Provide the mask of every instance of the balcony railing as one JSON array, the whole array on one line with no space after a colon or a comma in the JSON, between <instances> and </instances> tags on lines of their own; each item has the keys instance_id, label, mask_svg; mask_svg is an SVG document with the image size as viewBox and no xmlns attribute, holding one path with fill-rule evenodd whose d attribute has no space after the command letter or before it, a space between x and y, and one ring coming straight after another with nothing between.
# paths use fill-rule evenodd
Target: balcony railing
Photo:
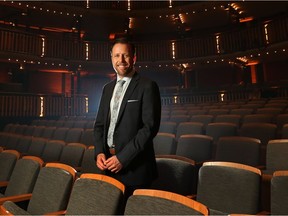
<instances>
[{"instance_id":1,"label":"balcony railing","mask_svg":"<svg viewBox=\"0 0 288 216\"><path fill-rule=\"evenodd\" d=\"M0 93L0 117L48 117L70 116L81 115L86 115L88 111L88 103L87 96L83 95L76 95L72 97L68 97L61 95L47 95L12 93Z\"/></svg>"},{"instance_id":2,"label":"balcony railing","mask_svg":"<svg viewBox=\"0 0 288 216\"><path fill-rule=\"evenodd\" d=\"M219 33L217 35L219 40L217 45L216 39L216 35L213 34L182 39L173 41L175 48L175 60L186 60L201 57L212 56L222 54L232 54L241 51L257 49L265 47L270 45L288 41L288 20L287 13L268 22L268 27L269 41L265 38L264 23L253 23L247 27L243 25L236 29ZM110 62L110 46L109 42L84 41L75 39L56 39L47 35L40 35L4 29L0 29L0 52L22 54L30 56L72 60L83 61ZM143 62L168 61L173 61L172 50L172 41L168 40L163 40L159 41L154 41L136 42L138 61Z\"/></svg>"}]
</instances>

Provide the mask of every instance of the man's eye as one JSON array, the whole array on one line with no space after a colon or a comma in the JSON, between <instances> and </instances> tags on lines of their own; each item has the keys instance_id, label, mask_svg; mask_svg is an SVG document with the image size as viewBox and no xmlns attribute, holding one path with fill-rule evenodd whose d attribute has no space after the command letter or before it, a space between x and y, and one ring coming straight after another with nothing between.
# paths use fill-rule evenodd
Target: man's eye
<instances>
[{"instance_id":1,"label":"man's eye","mask_svg":"<svg viewBox=\"0 0 288 216\"><path fill-rule=\"evenodd\" d=\"M121 57L125 58L125 59L130 57L130 55L123 55L118 54L114 55L114 58L120 58Z\"/></svg>"}]
</instances>

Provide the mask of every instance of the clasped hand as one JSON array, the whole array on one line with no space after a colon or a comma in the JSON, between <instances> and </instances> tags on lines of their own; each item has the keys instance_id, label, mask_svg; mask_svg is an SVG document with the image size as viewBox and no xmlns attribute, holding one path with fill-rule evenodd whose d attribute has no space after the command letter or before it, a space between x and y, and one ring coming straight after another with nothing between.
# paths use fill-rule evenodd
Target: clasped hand
<instances>
[{"instance_id":1,"label":"clasped hand","mask_svg":"<svg viewBox=\"0 0 288 216\"><path fill-rule=\"evenodd\" d=\"M106 160L106 156L102 153L98 155L97 158L96 164L97 166L100 170L104 170L108 169L109 171L117 173L122 169L122 165L118 159L116 155L115 155L111 157Z\"/></svg>"}]
</instances>

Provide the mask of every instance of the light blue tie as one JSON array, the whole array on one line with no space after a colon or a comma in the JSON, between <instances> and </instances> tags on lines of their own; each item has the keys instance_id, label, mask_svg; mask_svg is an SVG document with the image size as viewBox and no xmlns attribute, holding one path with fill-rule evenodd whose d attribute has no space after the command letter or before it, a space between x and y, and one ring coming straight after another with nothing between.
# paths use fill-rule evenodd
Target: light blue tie
<instances>
[{"instance_id":1,"label":"light blue tie","mask_svg":"<svg viewBox=\"0 0 288 216\"><path fill-rule=\"evenodd\" d=\"M125 80L119 80L117 83L117 88L114 95L114 101L111 113L110 123L108 131L108 135L107 140L109 148L110 147L114 147L113 137L115 126L117 121L118 113L118 109L123 89L123 86L125 82Z\"/></svg>"}]
</instances>

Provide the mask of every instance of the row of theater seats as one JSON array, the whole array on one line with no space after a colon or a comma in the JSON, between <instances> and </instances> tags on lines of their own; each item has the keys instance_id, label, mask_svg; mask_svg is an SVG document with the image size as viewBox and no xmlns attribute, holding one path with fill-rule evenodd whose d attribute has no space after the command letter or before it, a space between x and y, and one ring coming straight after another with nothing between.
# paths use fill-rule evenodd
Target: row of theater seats
<instances>
[{"instance_id":1,"label":"row of theater seats","mask_svg":"<svg viewBox=\"0 0 288 216\"><path fill-rule=\"evenodd\" d=\"M215 122L205 122L206 118L200 118L190 122L183 122L179 123L170 121L160 123L159 133L170 133L175 135L177 141L181 135L190 134L197 134L208 135L214 138L214 141L217 141L219 137L224 136L234 136L236 135L252 137L260 139L263 144L267 144L270 139L283 138L288 138L288 122L278 127L276 124L263 122L248 122L244 123L239 126L231 121L226 120Z\"/></svg>"},{"instance_id":2,"label":"row of theater seats","mask_svg":"<svg viewBox=\"0 0 288 216\"><path fill-rule=\"evenodd\" d=\"M206 147L209 145L201 145L203 144L199 145L198 146L193 149L195 150L191 149L189 151L187 149L183 148L182 152L183 152L186 154L187 154L187 152L191 153L195 153L196 152L195 157L193 155L191 158L194 160L199 164L199 161L204 161L200 158L201 159L197 158L196 157L199 157L201 154L202 148L203 146L207 146L203 148L210 149ZM238 151L237 148L239 147L231 146L230 147L235 153L235 147L238 152L238 153L240 152L242 153L240 154L238 154L238 157L239 158L243 159L243 158L247 158L251 160L256 160L257 162L257 156L254 156L250 154L250 156L246 153L248 152L247 149L243 151L243 148L241 152L238 148ZM281 159L284 157L279 157L279 152L282 153L280 152L284 153L285 151L285 149L283 149L275 153L275 155L270 158L275 158L285 161L285 160ZM93 149L92 152L90 159L90 164L93 166L90 166L95 168L95 162L93 156ZM156 154L163 154L163 152L157 152L157 136L155 139L155 148ZM197 135L193 135L191 136L196 136L197 140L204 138L200 136L208 136L206 135L198 135L198 138ZM169 146L168 142L165 142L165 147L171 149L171 148L167 146ZM258 143L258 145L254 145L256 146L254 149L258 149L259 145L259 143L257 140L256 143ZM186 138L184 139L188 138L191 135L188 135L188 137L184 137L187 135L183 135L183 139ZM233 159L238 158L232 155L230 155L230 158L234 158ZM12 135L8 140L12 138L12 140L13 140L15 136ZM209 138L210 142L211 144L211 141L213 145L213 139ZM51 147L51 149L58 149L59 151L59 148ZM222 159L222 160L227 161L229 161L229 157L228 160L226 157L226 159ZM63 147L63 144L68 146L66 142L65 141L62 145ZM49 154L49 156L52 151L47 150L46 152L50 152ZM244 160L243 161L239 161L243 164L245 164ZM39 127L41 126L33 126L35 130L35 128ZM237 143L245 143L241 141L242 140L240 138L240 142ZM9 127L5 128L4 130L8 130ZM171 154L176 154L176 152L172 152L174 153L168 153ZM188 157L190 157L191 156L187 155L183 155ZM30 149L38 149L34 147ZM18 131L16 130L12 130L13 132ZM52 139L51 141L55 142L56 141ZM72 156L70 155L73 155L68 153L67 155ZM27 139L27 135L22 135L25 136ZM189 144L185 144L188 145L191 147L191 145ZM58 128L57 130L61 129L62 128ZM238 137L238 142L239 140L239 135ZM22 144L26 142L21 142ZM93 131L90 132L93 134ZM33 137L34 139L37 137ZM51 161L55 161L54 159ZM214 131L215 133L215 130L211 130ZM278 168L277 166L276 171ZM28 137L30 137L29 134ZM281 142L284 143L284 142L285 141ZM270 183L270 181L267 182ZM255 151L258 152L257 150ZM24 129L23 131L25 131ZM2 138L1 140L3 140ZM163 143L162 141L161 143ZM187 143L189 143L188 141ZM195 143L194 141L193 143ZM49 149L48 147L47 149ZM69 152L68 150L67 152ZM237 157L237 153L236 154ZM75 156L74 158L76 158ZM220 160L219 158L218 160ZM229 142L230 144L230 141ZM59 155L59 152L58 153ZM246 156L243 156L244 155ZM276 154L276 157L275 156ZM44 157L45 159L45 156Z\"/></svg>"},{"instance_id":3,"label":"row of theater seats","mask_svg":"<svg viewBox=\"0 0 288 216\"><path fill-rule=\"evenodd\" d=\"M207 109L192 108L188 109L178 108L174 110L168 110L162 109L161 114L162 112L162 119L166 119L170 117L170 118L178 115L184 115L182 116L192 117L193 115L197 115L201 114L202 115L207 114L215 116L215 115L224 114L234 114L243 115L241 116L248 114L271 114L275 115L280 114L286 114L288 113L287 109L283 110L282 108L276 107L265 107L263 108L233 108L229 109L221 108L215 109L217 108L205 108Z\"/></svg>"},{"instance_id":4,"label":"row of theater seats","mask_svg":"<svg viewBox=\"0 0 288 216\"><path fill-rule=\"evenodd\" d=\"M226 136L220 137L214 144L212 136L205 135L193 134L181 135L176 143L175 135L167 133L158 133L154 140L154 149L156 155L176 155L185 157L193 160L201 166L202 163L206 161L220 161L235 162L259 168L265 173L270 174L277 170L288 169L288 160L286 160L288 153L288 139L272 139L264 146L259 139L246 136Z\"/></svg>"},{"instance_id":5,"label":"row of theater seats","mask_svg":"<svg viewBox=\"0 0 288 216\"><path fill-rule=\"evenodd\" d=\"M99 171L95 165L94 148L93 146L87 146L81 143L66 143L62 140L51 140L39 137L35 137L3 133L1 133L0 145L3 149L7 150L16 151L23 156L27 155L30 156L35 156L41 158L45 163L54 162L58 162L69 165L75 168L79 173L84 172L89 172L98 173ZM17 143L17 145L15 146L8 145L12 143ZM3 140L7 140L6 142Z\"/></svg>"},{"instance_id":6,"label":"row of theater seats","mask_svg":"<svg viewBox=\"0 0 288 216\"><path fill-rule=\"evenodd\" d=\"M3 132L6 133L26 136L39 137L54 140L62 140L66 142L67 143L75 142L79 142L86 145L87 146L94 145L93 140L94 139L93 132L93 128L86 128L88 129L80 128L74 128L62 127L58 128L55 126L37 126L33 125L17 124L10 123L5 126ZM15 145L18 143L14 144Z\"/></svg>"},{"instance_id":7,"label":"row of theater seats","mask_svg":"<svg viewBox=\"0 0 288 216\"><path fill-rule=\"evenodd\" d=\"M276 124L279 129L285 124L288 123L288 114L280 114L264 113L260 114L258 113L256 114L219 114L215 115L207 114L196 114L191 116L185 115L177 115L171 116L167 118L163 117L160 122L164 122L169 121L175 122L178 124L182 122L200 122L204 123L205 127L208 123L217 122L228 122L236 124L239 128L243 124L247 123L256 122L271 123Z\"/></svg>"},{"instance_id":8,"label":"row of theater seats","mask_svg":"<svg viewBox=\"0 0 288 216\"><path fill-rule=\"evenodd\" d=\"M38 119L33 120L30 125L37 126L51 126L59 128L60 127L75 128L90 129L94 127L94 124L95 120L91 119L87 120L77 119L71 119L69 118L65 119L61 118L57 120Z\"/></svg>"},{"instance_id":9,"label":"row of theater seats","mask_svg":"<svg viewBox=\"0 0 288 216\"><path fill-rule=\"evenodd\" d=\"M229 115L227 114L236 115L240 115L240 123L242 123L242 119L245 115L260 114L266 114L271 115L261 121L272 123L276 123L277 119L277 115L282 114L287 114L288 100L285 99L278 100L262 101L258 100L243 102L239 101L239 102L222 103L208 104L181 104L166 106L162 106L162 121L173 121L177 122L192 121L195 115L208 115L213 116L210 118L214 118L218 115ZM248 122L251 119L247 119ZM287 115L286 118L287 121Z\"/></svg>"},{"instance_id":10,"label":"row of theater seats","mask_svg":"<svg viewBox=\"0 0 288 216\"><path fill-rule=\"evenodd\" d=\"M251 123L243 124L239 130L233 123L212 123L208 124L205 133L203 133L203 123L195 122L180 123L175 130L177 124L172 122L167 122L166 126L162 123L159 132L154 139L154 147L156 155L178 155L187 157L194 160L198 163L207 160L221 159L231 160L253 166L266 165L267 146L268 142L277 139L276 132L276 125L261 123ZM0 135L0 146L10 149L16 150L22 153L42 157L47 161L59 161L61 154L64 149L73 144L73 149L80 148L79 152L83 152L84 147L93 146L93 129L88 129L84 130L79 128L61 128L38 126L32 126L13 124L9 124ZM169 129L173 127L176 133L172 133L170 130L164 131L165 127ZM17 128L22 128L26 126L26 130L17 130ZM25 133L27 130L31 132L33 127L33 133ZM226 144L234 143L233 147ZM288 125L284 127L288 132ZM237 154L241 152L246 154ZM42 133L38 132L42 129ZM22 133L16 133L21 131Z\"/></svg>"},{"instance_id":11,"label":"row of theater seats","mask_svg":"<svg viewBox=\"0 0 288 216\"><path fill-rule=\"evenodd\" d=\"M0 163L1 167L0 180L2 188L5 192L0 195L0 210L2 214L25 215L23 214L40 215L56 212L53 214L84 215L116 215L120 213L118 207L123 197L124 187L121 183L109 177L90 173L82 174L78 179L76 171L70 166L60 163L44 163L39 157L29 156L19 157L20 154L15 151L9 150L5 150L0 155ZM9 167L11 175L7 178L3 180L3 171L7 171ZM8 183L4 188L4 182ZM61 214L60 210L65 210ZM26 204L22 202L26 200Z\"/></svg>"},{"instance_id":12,"label":"row of theater seats","mask_svg":"<svg viewBox=\"0 0 288 216\"><path fill-rule=\"evenodd\" d=\"M182 123L178 125L176 134L164 132L159 132L154 140L154 147L156 155L164 154L173 155L179 155L187 157L199 162L207 160L217 159L223 147L223 142L238 142L238 146L233 146L229 152L230 157L242 159L240 162L254 166L265 165L266 147L268 142L276 139L276 129L269 124L257 123L244 124L238 131L235 125L230 123L209 123L205 134L203 134L203 124L189 122L187 123ZM83 148L93 145L93 129L87 129L85 130L77 128L64 128L44 127L44 132L41 136L17 133L17 129L24 125L10 124L5 131L0 134L0 146L10 149L16 150L22 153L42 157L47 161L59 161L62 150L73 144L75 150L77 146L82 146L79 151L83 152ZM34 131L44 126L25 126L28 128L34 127ZM236 154L240 151L245 152L245 157ZM49 137L43 134L51 134ZM15 129L8 131L14 127Z\"/></svg>"},{"instance_id":13,"label":"row of theater seats","mask_svg":"<svg viewBox=\"0 0 288 216\"><path fill-rule=\"evenodd\" d=\"M254 215L263 213L275 215L288 213L287 201L288 171L274 172L270 191L271 195L269 212L261 207L262 191L261 181L262 175L261 171L257 168L236 163L220 162L205 162L200 168L196 180L195 175L197 169L193 161L183 157L158 156L156 160L160 176L152 183L151 190L136 190L127 203L123 203L123 195L125 188L123 184L110 177L99 174L84 173L78 178L75 170L70 166L60 163L44 163L39 157L27 156L21 157L16 151L5 150L0 153L0 167L6 171L10 169L9 177L3 179L3 172L0 173L0 183L5 192L0 195L0 212L6 214L22 215L26 214L37 215L49 214L86 215L138 215L142 214L149 215L182 215L186 214L193 215L247 214ZM30 200L23 205L16 205L24 200Z\"/></svg>"},{"instance_id":14,"label":"row of theater seats","mask_svg":"<svg viewBox=\"0 0 288 216\"><path fill-rule=\"evenodd\" d=\"M159 153L175 154L183 143L194 143L195 146L197 142L200 143L206 142L209 149L214 155L218 145L218 140L223 137L235 137L235 139L242 137L246 137L253 138L259 140L262 151L262 164L265 163L266 146L270 140L281 139L288 139L288 124L285 124L279 131L276 124L268 123L254 122L256 123L246 123L242 124L239 129L236 124L228 122L220 122L208 123L205 128L205 122L183 122L178 124L175 122L162 122L160 126L159 132L156 137L155 144L157 145L155 148L156 152ZM192 150L188 151L188 149L182 151L187 155L184 156L189 156ZM160 145L163 141L167 145ZM192 148L192 145L185 144ZM197 148L201 148L200 144Z\"/></svg>"},{"instance_id":15,"label":"row of theater seats","mask_svg":"<svg viewBox=\"0 0 288 216\"><path fill-rule=\"evenodd\" d=\"M94 140L93 129L71 128L57 128L54 126L38 126L14 124L7 124L2 132L0 132L0 146L5 149L11 150L15 150L21 153L21 155L27 155L40 157L45 163L50 162L59 162L70 165L78 170L84 170L92 172L100 172L95 165L94 152L93 146Z\"/></svg>"},{"instance_id":16,"label":"row of theater seats","mask_svg":"<svg viewBox=\"0 0 288 216\"><path fill-rule=\"evenodd\" d=\"M235 109L250 108L254 109L263 108L280 108L285 112L284 110L286 110L288 106L288 98L280 98L276 99L272 99L268 100L263 99L258 99L243 101L240 100L238 101L218 102L214 103L210 102L196 103L191 104L189 103L177 103L169 105L166 105L162 106L162 110L173 111L171 112L178 110L197 110L203 109L201 110L218 109L226 109L230 110Z\"/></svg>"}]
</instances>

